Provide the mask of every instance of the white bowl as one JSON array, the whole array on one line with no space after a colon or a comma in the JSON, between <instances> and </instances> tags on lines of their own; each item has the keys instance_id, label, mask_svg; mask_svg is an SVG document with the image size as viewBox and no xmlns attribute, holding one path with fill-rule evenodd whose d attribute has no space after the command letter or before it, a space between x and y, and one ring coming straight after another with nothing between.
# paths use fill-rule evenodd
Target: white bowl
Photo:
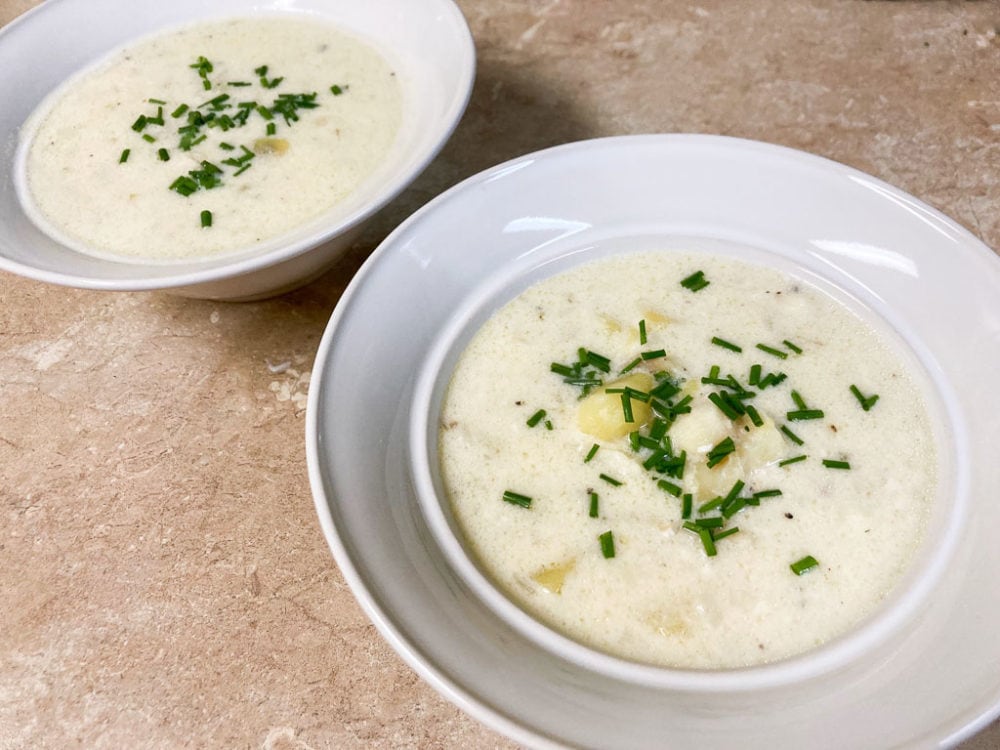
<instances>
[{"instance_id":1,"label":"white bowl","mask_svg":"<svg viewBox=\"0 0 1000 750\"><path fill-rule=\"evenodd\" d=\"M418 211L381 245L358 273L334 313L317 355L305 428L310 475L319 518L337 562L361 604L397 651L441 693L487 724L529 746L724 748L872 748L952 744L983 726L1000 710L1000 644L992 632L1000 613L1000 548L991 538L1000 521L1000 506L993 499L1000 475L993 447L1000 443L1000 421L984 417L1000 409L1000 395L986 373L1000 372L1000 263L988 248L951 220L893 187L839 164L783 148L721 137L677 135L601 139L526 155L469 179ZM856 300L912 350L933 388L945 459L944 486L929 544L897 597L879 616L831 647L783 664L714 673L649 668L595 655L519 616L469 565L437 500L428 447L431 415L448 364L484 315L539 274L617 249L682 241L749 248L757 256L820 279Z\"/></svg>"},{"instance_id":2,"label":"white bowl","mask_svg":"<svg viewBox=\"0 0 1000 750\"><path fill-rule=\"evenodd\" d=\"M313 279L336 262L375 213L401 191L427 166L449 137L465 109L474 77L475 53L472 38L462 14L452 0L220 0L211 3L195 0L125 2L121 0L49 0L0 30L0 66L6 72L0 81L2 148L0 152L0 269L51 283L93 289L126 291L162 289L186 296L223 299L249 299L281 293ZM192 22L271 13L311 15L331 22L371 43L395 68L404 97L402 122L393 147L382 164L356 191L317 220L287 234L241 252L183 262L151 263L103 258L74 251L41 232L24 212L13 184L19 129L38 104L67 77L133 39Z\"/></svg>"}]
</instances>

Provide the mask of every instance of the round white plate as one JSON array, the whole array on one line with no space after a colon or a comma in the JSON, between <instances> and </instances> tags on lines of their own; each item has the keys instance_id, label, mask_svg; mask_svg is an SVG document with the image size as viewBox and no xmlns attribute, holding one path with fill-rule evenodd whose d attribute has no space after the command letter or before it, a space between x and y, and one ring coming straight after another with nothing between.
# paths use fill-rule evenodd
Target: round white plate
<instances>
[{"instance_id":1,"label":"round white plate","mask_svg":"<svg viewBox=\"0 0 1000 750\"><path fill-rule=\"evenodd\" d=\"M950 745L985 725L1000 709L1000 640L994 635L1000 612L1000 546L993 537L999 526L1000 446L1000 260L963 228L909 195L845 166L780 147L714 136L663 135L614 138L573 144L518 158L467 180L424 207L388 237L361 269L335 310L318 352L309 400L306 437L310 477L320 520L338 564L362 605L390 643L431 685L472 715L525 745L609 748L873 748ZM721 689L638 684L586 669L547 652L500 620L455 574L428 528L411 484L407 441L415 375L443 325L498 268L529 267L612 243L626 246L628 238L661 238L666 246L688 237L742 244L825 279L850 294L890 325L920 354L931 380L950 393L947 406L961 475L968 478L956 550L907 626L842 669L789 684L741 690L730 681Z\"/></svg>"}]
</instances>

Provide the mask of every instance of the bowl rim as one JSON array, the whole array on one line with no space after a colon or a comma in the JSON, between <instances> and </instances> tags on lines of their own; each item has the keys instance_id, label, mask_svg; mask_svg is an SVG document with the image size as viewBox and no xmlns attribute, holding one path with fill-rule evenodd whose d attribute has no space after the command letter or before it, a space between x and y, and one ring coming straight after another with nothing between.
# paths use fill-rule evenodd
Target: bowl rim
<instances>
[{"instance_id":1,"label":"bowl rim","mask_svg":"<svg viewBox=\"0 0 1000 750\"><path fill-rule=\"evenodd\" d=\"M839 184L851 182L913 216L914 223L922 223L949 242L960 246L964 259L983 276L979 289L1000 288L1000 269L995 254L967 229L943 213L886 182L830 159L784 146L725 136L698 134L645 134L599 138L566 144L517 157L464 180L419 209L389 235L363 265L342 294L325 331L316 355L306 417L305 434L309 479L320 524L335 559L359 603L384 637L409 665L437 691L476 718L519 742L535 747L563 747L558 734L548 734L540 723L527 723L506 704L491 702L482 685L452 664L438 662L433 658L434 648L424 643L395 608L398 603L371 589L369 562L342 537L339 518L341 486L324 464L329 454L327 430L329 426L324 385L332 376L332 359L341 338L368 292L366 288L386 273L395 247L409 242L409 236L428 212L441 210L447 203L458 199L458 194L531 166L533 161L573 150L623 147L627 142L637 148L657 144L719 155L733 151L751 157L767 157L783 167L791 166L819 173ZM947 711L907 725L907 735L912 741L957 743L985 726L1000 713L1000 685L990 677L987 684L977 684L976 694L960 701L949 701ZM864 677L865 695L872 690L875 668L843 676ZM987 474L1000 477L995 468L976 470L977 488ZM901 737L901 728L882 729L886 736ZM975 459L962 454L960 461L966 464ZM885 664L878 664L878 674L883 674ZM823 693L825 700L834 700L831 694ZM838 711L844 707L842 701L835 704ZM1000 438L1000 428L992 431Z\"/></svg>"}]
</instances>

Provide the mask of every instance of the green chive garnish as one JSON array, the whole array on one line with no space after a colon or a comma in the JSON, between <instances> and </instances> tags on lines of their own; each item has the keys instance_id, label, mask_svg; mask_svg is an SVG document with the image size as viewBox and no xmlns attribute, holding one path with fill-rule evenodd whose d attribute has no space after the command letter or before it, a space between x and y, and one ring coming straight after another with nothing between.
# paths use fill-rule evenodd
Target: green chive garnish
<instances>
[{"instance_id":1,"label":"green chive garnish","mask_svg":"<svg viewBox=\"0 0 1000 750\"><path fill-rule=\"evenodd\" d=\"M126 163L129 157L130 153L130 149L127 148L122 151L119 159L119 163Z\"/></svg>"},{"instance_id":2,"label":"green chive garnish","mask_svg":"<svg viewBox=\"0 0 1000 750\"><path fill-rule=\"evenodd\" d=\"M764 423L762 418L759 413L753 405L748 404L744 407L747 415L755 427L761 427Z\"/></svg>"},{"instance_id":3,"label":"green chive garnish","mask_svg":"<svg viewBox=\"0 0 1000 750\"><path fill-rule=\"evenodd\" d=\"M763 490L753 493L753 498L758 499L777 496L782 496L782 490L774 488L776 489Z\"/></svg>"},{"instance_id":4,"label":"green chive garnish","mask_svg":"<svg viewBox=\"0 0 1000 750\"><path fill-rule=\"evenodd\" d=\"M692 513L693 495L689 493L685 493L682 498L682 519L689 519Z\"/></svg>"},{"instance_id":5,"label":"green chive garnish","mask_svg":"<svg viewBox=\"0 0 1000 750\"><path fill-rule=\"evenodd\" d=\"M719 337L713 337L710 342L722 348L730 350L737 353L742 352L742 347Z\"/></svg>"},{"instance_id":6,"label":"green chive garnish","mask_svg":"<svg viewBox=\"0 0 1000 750\"><path fill-rule=\"evenodd\" d=\"M777 349L761 343L756 344L756 348L760 350L777 357L781 359L786 359L788 356L786 352Z\"/></svg>"},{"instance_id":7,"label":"green chive garnish","mask_svg":"<svg viewBox=\"0 0 1000 750\"><path fill-rule=\"evenodd\" d=\"M149 134L143 134L142 136L143 140L149 143L154 143L156 140L156 138Z\"/></svg>"},{"instance_id":8,"label":"green chive garnish","mask_svg":"<svg viewBox=\"0 0 1000 750\"><path fill-rule=\"evenodd\" d=\"M211 227L213 223L213 219L212 212L208 210L203 210L200 215L201 227L206 228Z\"/></svg>"},{"instance_id":9,"label":"green chive garnish","mask_svg":"<svg viewBox=\"0 0 1000 750\"><path fill-rule=\"evenodd\" d=\"M646 323L645 319L640 320L638 325L639 333L639 339L640 345L645 345L647 342L647 338Z\"/></svg>"},{"instance_id":10,"label":"green chive garnish","mask_svg":"<svg viewBox=\"0 0 1000 750\"><path fill-rule=\"evenodd\" d=\"M710 469L722 461L731 453L735 452L735 445L731 437L727 437L721 441L710 450L707 455L708 460L707 465Z\"/></svg>"},{"instance_id":11,"label":"green chive garnish","mask_svg":"<svg viewBox=\"0 0 1000 750\"><path fill-rule=\"evenodd\" d=\"M782 344L783 343L788 349L797 354L802 354L802 349L792 342L788 340L783 340Z\"/></svg>"},{"instance_id":12,"label":"green chive garnish","mask_svg":"<svg viewBox=\"0 0 1000 750\"><path fill-rule=\"evenodd\" d=\"M158 151L158 155L160 160L165 162L170 160L170 156L168 150L165 148L160 148Z\"/></svg>"},{"instance_id":13,"label":"green chive garnish","mask_svg":"<svg viewBox=\"0 0 1000 750\"><path fill-rule=\"evenodd\" d=\"M599 474L599 478L613 486L622 486L622 481L618 480L603 473Z\"/></svg>"},{"instance_id":14,"label":"green chive garnish","mask_svg":"<svg viewBox=\"0 0 1000 750\"><path fill-rule=\"evenodd\" d=\"M613 534L611 530L609 530L598 537L602 554L605 559L615 558L615 544Z\"/></svg>"},{"instance_id":15,"label":"green chive garnish","mask_svg":"<svg viewBox=\"0 0 1000 750\"><path fill-rule=\"evenodd\" d=\"M807 455L801 455L783 460L778 462L778 466L782 467L802 461L807 460Z\"/></svg>"},{"instance_id":16,"label":"green chive garnish","mask_svg":"<svg viewBox=\"0 0 1000 750\"><path fill-rule=\"evenodd\" d=\"M790 429L786 425L782 425L780 429L782 433L797 445L801 445L805 442L800 438Z\"/></svg>"},{"instance_id":17,"label":"green chive garnish","mask_svg":"<svg viewBox=\"0 0 1000 750\"><path fill-rule=\"evenodd\" d=\"M874 394L867 397L864 396L857 386L852 384L849 389L856 398L864 411L869 411L879 399L879 394Z\"/></svg>"},{"instance_id":18,"label":"green chive garnish","mask_svg":"<svg viewBox=\"0 0 1000 750\"><path fill-rule=\"evenodd\" d=\"M675 484L665 480L661 480L656 483L658 487L674 497L680 497L682 493L682 488Z\"/></svg>"},{"instance_id":19,"label":"green chive garnish","mask_svg":"<svg viewBox=\"0 0 1000 750\"><path fill-rule=\"evenodd\" d=\"M850 470L851 467L848 461L828 459L823 459L822 462L823 466L829 468L846 470Z\"/></svg>"},{"instance_id":20,"label":"green chive garnish","mask_svg":"<svg viewBox=\"0 0 1000 750\"><path fill-rule=\"evenodd\" d=\"M739 527L733 527L720 531L714 534L714 541L718 541L726 537L730 536L739 532L740 531Z\"/></svg>"},{"instance_id":21,"label":"green chive garnish","mask_svg":"<svg viewBox=\"0 0 1000 750\"><path fill-rule=\"evenodd\" d=\"M631 403L630 393L626 390L621 393L621 400L623 415L623 419L625 423L632 423L635 421Z\"/></svg>"},{"instance_id":22,"label":"green chive garnish","mask_svg":"<svg viewBox=\"0 0 1000 750\"><path fill-rule=\"evenodd\" d=\"M179 118L183 116L189 109L189 105L181 103L171 114L171 117L175 118Z\"/></svg>"},{"instance_id":23,"label":"green chive garnish","mask_svg":"<svg viewBox=\"0 0 1000 750\"><path fill-rule=\"evenodd\" d=\"M538 409L527 421L527 426L531 427L535 427L541 420L545 418L546 414L546 410L542 409Z\"/></svg>"},{"instance_id":24,"label":"green chive garnish","mask_svg":"<svg viewBox=\"0 0 1000 750\"><path fill-rule=\"evenodd\" d=\"M518 506L524 508L530 508L533 501L531 497L508 490L503 493L502 498L504 501Z\"/></svg>"},{"instance_id":25,"label":"green chive garnish","mask_svg":"<svg viewBox=\"0 0 1000 750\"><path fill-rule=\"evenodd\" d=\"M790 411L786 413L786 418L790 421L800 421L818 419L822 419L824 416L824 411L817 409L800 409L798 410Z\"/></svg>"},{"instance_id":26,"label":"green chive garnish","mask_svg":"<svg viewBox=\"0 0 1000 750\"><path fill-rule=\"evenodd\" d=\"M276 134L276 125L273 121L266 124L266 135L271 136Z\"/></svg>"},{"instance_id":27,"label":"green chive garnish","mask_svg":"<svg viewBox=\"0 0 1000 750\"><path fill-rule=\"evenodd\" d=\"M640 353L643 360L649 360L666 357L666 353L664 349L657 349L659 350L648 351Z\"/></svg>"},{"instance_id":28,"label":"green chive garnish","mask_svg":"<svg viewBox=\"0 0 1000 750\"><path fill-rule=\"evenodd\" d=\"M810 555L808 555L790 565L791 571L799 577L809 570L819 565L818 561Z\"/></svg>"},{"instance_id":29,"label":"green chive garnish","mask_svg":"<svg viewBox=\"0 0 1000 750\"><path fill-rule=\"evenodd\" d=\"M637 357L620 370L620 374L624 374L632 370L642 362L642 357Z\"/></svg>"},{"instance_id":30,"label":"green chive garnish","mask_svg":"<svg viewBox=\"0 0 1000 750\"><path fill-rule=\"evenodd\" d=\"M708 286L710 282L705 277L703 271L700 270L683 279L680 283L683 287L693 292L696 292Z\"/></svg>"},{"instance_id":31,"label":"green chive garnish","mask_svg":"<svg viewBox=\"0 0 1000 750\"><path fill-rule=\"evenodd\" d=\"M599 497L597 492L590 492L589 499L589 509L588 513L590 518L597 518L599 514Z\"/></svg>"},{"instance_id":32,"label":"green chive garnish","mask_svg":"<svg viewBox=\"0 0 1000 750\"><path fill-rule=\"evenodd\" d=\"M599 444L594 443L591 447L584 459L584 463L587 463L591 461L598 451L600 447Z\"/></svg>"}]
</instances>

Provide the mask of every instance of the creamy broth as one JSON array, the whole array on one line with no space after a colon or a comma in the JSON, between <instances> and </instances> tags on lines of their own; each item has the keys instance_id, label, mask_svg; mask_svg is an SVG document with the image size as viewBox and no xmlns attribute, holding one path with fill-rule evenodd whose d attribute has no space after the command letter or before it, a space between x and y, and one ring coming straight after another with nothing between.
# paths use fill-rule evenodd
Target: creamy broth
<instances>
[{"instance_id":1,"label":"creamy broth","mask_svg":"<svg viewBox=\"0 0 1000 750\"><path fill-rule=\"evenodd\" d=\"M766 663L810 650L849 630L877 608L898 581L924 537L937 482L937 454L922 390L893 348L852 312L810 285L770 269L716 256L652 253L598 260L540 282L503 307L475 335L453 372L442 408L439 441L440 468L451 508L470 553L499 588L534 617L585 645L630 660L673 667L728 668ZM586 388L565 381L597 376L604 385ZM578 347L598 355L577 368ZM594 365L609 359L609 373Z\"/></svg>"},{"instance_id":2,"label":"creamy broth","mask_svg":"<svg viewBox=\"0 0 1000 750\"><path fill-rule=\"evenodd\" d=\"M239 249L285 234L341 202L372 174L391 147L401 120L402 100L399 85L388 62L369 45L321 20L260 17L199 24L146 39L120 50L53 93L34 114L24 132L32 137L25 157L22 199L43 228L80 250L101 254L161 259L198 257Z\"/></svg>"}]
</instances>

